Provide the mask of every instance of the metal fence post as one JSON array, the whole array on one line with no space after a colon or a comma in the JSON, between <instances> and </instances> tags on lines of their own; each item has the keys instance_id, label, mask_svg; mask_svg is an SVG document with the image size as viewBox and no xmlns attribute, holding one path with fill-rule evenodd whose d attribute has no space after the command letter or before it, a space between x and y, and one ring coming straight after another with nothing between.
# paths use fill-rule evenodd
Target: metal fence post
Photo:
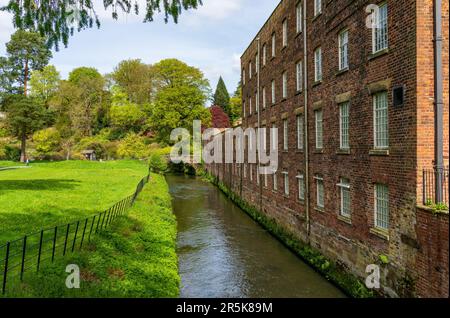
<instances>
[{"instance_id":1,"label":"metal fence post","mask_svg":"<svg viewBox=\"0 0 450 318\"><path fill-rule=\"evenodd\" d=\"M423 173L422 185L423 195L423 203L424 205L427 203L426 194L427 196L426 189L427 182L426 177L426 172L424 168Z\"/></svg>"},{"instance_id":2,"label":"metal fence post","mask_svg":"<svg viewBox=\"0 0 450 318\"><path fill-rule=\"evenodd\" d=\"M106 215L106 210L103 214L102 225L101 223L100 229L104 229L104 223Z\"/></svg>"},{"instance_id":3,"label":"metal fence post","mask_svg":"<svg viewBox=\"0 0 450 318\"><path fill-rule=\"evenodd\" d=\"M79 225L80 221L77 221L75 233L73 242L72 247L72 253L73 253L75 248L77 236L78 231L79 227Z\"/></svg>"},{"instance_id":4,"label":"metal fence post","mask_svg":"<svg viewBox=\"0 0 450 318\"><path fill-rule=\"evenodd\" d=\"M81 241L80 246L80 251L82 248L85 236L86 228L87 228L88 218L86 218L84 227Z\"/></svg>"},{"instance_id":5,"label":"metal fence post","mask_svg":"<svg viewBox=\"0 0 450 318\"><path fill-rule=\"evenodd\" d=\"M10 249L10 242L7 242L6 247L6 254L4 267L4 271L2 289L2 293L5 294L6 290L6 286L8 269L8 265Z\"/></svg>"},{"instance_id":6,"label":"metal fence post","mask_svg":"<svg viewBox=\"0 0 450 318\"><path fill-rule=\"evenodd\" d=\"M67 227L65 239L63 254L64 257L66 253L67 245L68 237L70 228L70 224L68 224Z\"/></svg>"},{"instance_id":7,"label":"metal fence post","mask_svg":"<svg viewBox=\"0 0 450 318\"><path fill-rule=\"evenodd\" d=\"M26 250L27 240L27 236L24 236L23 242L22 259L21 267L20 280L23 281L24 268L25 264Z\"/></svg>"},{"instance_id":8,"label":"metal fence post","mask_svg":"<svg viewBox=\"0 0 450 318\"><path fill-rule=\"evenodd\" d=\"M42 230L41 229L40 239L38 255L37 267L37 271L41 270L40 269L40 264L42 248L43 236L44 231Z\"/></svg>"},{"instance_id":9,"label":"metal fence post","mask_svg":"<svg viewBox=\"0 0 450 318\"><path fill-rule=\"evenodd\" d=\"M54 262L56 248L57 238L57 228L58 228L56 225L54 232L53 244L52 253L52 262Z\"/></svg>"},{"instance_id":10,"label":"metal fence post","mask_svg":"<svg viewBox=\"0 0 450 318\"><path fill-rule=\"evenodd\" d=\"M88 236L89 243L91 239L91 235L93 230L94 222L95 224L96 215L94 215L90 229L89 234L89 238Z\"/></svg>"},{"instance_id":11,"label":"metal fence post","mask_svg":"<svg viewBox=\"0 0 450 318\"><path fill-rule=\"evenodd\" d=\"M102 214L101 212L99 215L99 216L97 224L95 233L98 233L99 225L100 225L100 221Z\"/></svg>"}]
</instances>

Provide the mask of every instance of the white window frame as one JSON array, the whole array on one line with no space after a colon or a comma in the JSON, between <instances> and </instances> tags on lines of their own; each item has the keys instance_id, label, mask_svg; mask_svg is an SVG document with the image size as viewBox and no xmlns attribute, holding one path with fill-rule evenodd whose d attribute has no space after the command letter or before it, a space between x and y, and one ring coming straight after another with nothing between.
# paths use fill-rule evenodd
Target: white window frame
<instances>
[{"instance_id":1,"label":"white window frame","mask_svg":"<svg viewBox=\"0 0 450 318\"><path fill-rule=\"evenodd\" d=\"M314 52L314 63L315 67L314 74L315 82L317 82L322 81L323 77L322 60L322 52L321 47L318 47Z\"/></svg>"},{"instance_id":2,"label":"white window frame","mask_svg":"<svg viewBox=\"0 0 450 318\"><path fill-rule=\"evenodd\" d=\"M272 144L271 148L275 148L275 145L278 150L278 141L276 137L279 137L274 134L272 134L272 138L271 142ZM272 126L272 129L277 129L276 125L274 123Z\"/></svg>"},{"instance_id":3,"label":"white window frame","mask_svg":"<svg viewBox=\"0 0 450 318\"><path fill-rule=\"evenodd\" d=\"M252 79L252 62L250 61L248 66L249 68L249 79Z\"/></svg>"},{"instance_id":4,"label":"white window frame","mask_svg":"<svg viewBox=\"0 0 450 318\"><path fill-rule=\"evenodd\" d=\"M338 186L340 190L340 210L339 215L348 218L352 217L351 216L351 197L350 188L351 190L350 181L346 178L341 178L339 183ZM348 199L348 211L346 208L346 199Z\"/></svg>"},{"instance_id":5,"label":"white window frame","mask_svg":"<svg viewBox=\"0 0 450 318\"><path fill-rule=\"evenodd\" d=\"M246 85L246 73L245 69L243 69L242 74L243 81L243 85Z\"/></svg>"},{"instance_id":6,"label":"white window frame","mask_svg":"<svg viewBox=\"0 0 450 318\"><path fill-rule=\"evenodd\" d=\"M390 222L389 199L389 187L384 184L376 183L374 186L374 224L376 228L383 230L389 230Z\"/></svg>"},{"instance_id":7,"label":"white window frame","mask_svg":"<svg viewBox=\"0 0 450 318\"><path fill-rule=\"evenodd\" d=\"M246 102L244 99L243 104L243 116L245 119L246 115Z\"/></svg>"},{"instance_id":8,"label":"white window frame","mask_svg":"<svg viewBox=\"0 0 450 318\"><path fill-rule=\"evenodd\" d=\"M259 56L257 53L255 56L255 74L257 74L259 69Z\"/></svg>"},{"instance_id":9,"label":"white window frame","mask_svg":"<svg viewBox=\"0 0 450 318\"><path fill-rule=\"evenodd\" d=\"M385 3L378 5L378 8L372 12L372 17L374 24L372 27L372 48L373 54L379 52L388 48L389 44L388 29L389 31L388 22L388 6L386 1Z\"/></svg>"},{"instance_id":10,"label":"white window frame","mask_svg":"<svg viewBox=\"0 0 450 318\"><path fill-rule=\"evenodd\" d=\"M243 167L243 178L246 179L247 177L247 164L244 164Z\"/></svg>"},{"instance_id":11,"label":"white window frame","mask_svg":"<svg viewBox=\"0 0 450 318\"><path fill-rule=\"evenodd\" d=\"M301 1L297 3L296 8L296 32L298 33L302 32L303 24L303 12L302 1Z\"/></svg>"},{"instance_id":12,"label":"white window frame","mask_svg":"<svg viewBox=\"0 0 450 318\"><path fill-rule=\"evenodd\" d=\"M290 192L289 185L289 173L285 171L281 173L283 174L284 187L284 192L285 196L289 196Z\"/></svg>"},{"instance_id":13,"label":"white window frame","mask_svg":"<svg viewBox=\"0 0 450 318\"><path fill-rule=\"evenodd\" d=\"M303 174L299 174L296 178L297 178L298 184L298 198L300 201L304 201L305 199L305 183L304 176Z\"/></svg>"},{"instance_id":14,"label":"white window frame","mask_svg":"<svg viewBox=\"0 0 450 318\"><path fill-rule=\"evenodd\" d=\"M275 171L273 174L273 189L274 191L278 191L278 185L277 174Z\"/></svg>"},{"instance_id":15,"label":"white window frame","mask_svg":"<svg viewBox=\"0 0 450 318\"><path fill-rule=\"evenodd\" d=\"M250 95L249 100L249 115L252 115L253 110L252 107L253 109L252 104L252 98Z\"/></svg>"},{"instance_id":16,"label":"white window frame","mask_svg":"<svg viewBox=\"0 0 450 318\"><path fill-rule=\"evenodd\" d=\"M351 149L350 148L350 102L345 102L340 104L339 105L339 116L340 138L340 149L345 150Z\"/></svg>"},{"instance_id":17,"label":"white window frame","mask_svg":"<svg viewBox=\"0 0 450 318\"><path fill-rule=\"evenodd\" d=\"M276 87L275 80L272 80L271 84L272 88L271 96L272 102L272 104L275 104L276 102Z\"/></svg>"},{"instance_id":18,"label":"white window frame","mask_svg":"<svg viewBox=\"0 0 450 318\"><path fill-rule=\"evenodd\" d=\"M303 65L302 61L299 61L296 65L296 88L297 92L301 92L303 88Z\"/></svg>"},{"instance_id":19,"label":"white window frame","mask_svg":"<svg viewBox=\"0 0 450 318\"><path fill-rule=\"evenodd\" d=\"M267 188L268 186L268 175L266 172L264 175L264 187Z\"/></svg>"},{"instance_id":20,"label":"white window frame","mask_svg":"<svg viewBox=\"0 0 450 318\"><path fill-rule=\"evenodd\" d=\"M339 47L339 70L341 71L349 68L349 31L350 30L346 29L340 32L338 37Z\"/></svg>"},{"instance_id":21,"label":"white window frame","mask_svg":"<svg viewBox=\"0 0 450 318\"><path fill-rule=\"evenodd\" d=\"M297 122L297 149L299 150L303 150L304 148L304 116L303 114L299 114L296 118Z\"/></svg>"},{"instance_id":22,"label":"white window frame","mask_svg":"<svg viewBox=\"0 0 450 318\"><path fill-rule=\"evenodd\" d=\"M375 149L389 149L389 115L388 94L387 90L373 94L373 106L374 144ZM381 120L385 120L384 122L380 122Z\"/></svg>"},{"instance_id":23,"label":"white window frame","mask_svg":"<svg viewBox=\"0 0 450 318\"><path fill-rule=\"evenodd\" d=\"M266 90L266 89L265 85L262 89L262 99L263 109L265 109L267 105Z\"/></svg>"},{"instance_id":24,"label":"white window frame","mask_svg":"<svg viewBox=\"0 0 450 318\"><path fill-rule=\"evenodd\" d=\"M272 57L275 57L276 55L276 35L274 32L272 35Z\"/></svg>"},{"instance_id":25,"label":"white window frame","mask_svg":"<svg viewBox=\"0 0 450 318\"><path fill-rule=\"evenodd\" d=\"M288 21L286 18L283 22L282 27L282 42L283 48L288 46Z\"/></svg>"},{"instance_id":26,"label":"white window frame","mask_svg":"<svg viewBox=\"0 0 450 318\"><path fill-rule=\"evenodd\" d=\"M317 207L323 209L325 206L325 192L324 181L323 177L317 176L315 176L316 184L316 199Z\"/></svg>"},{"instance_id":27,"label":"white window frame","mask_svg":"<svg viewBox=\"0 0 450 318\"><path fill-rule=\"evenodd\" d=\"M288 121L289 120L285 119L283 121L283 149L284 151L288 151L289 147L288 142Z\"/></svg>"},{"instance_id":28,"label":"white window frame","mask_svg":"<svg viewBox=\"0 0 450 318\"><path fill-rule=\"evenodd\" d=\"M283 99L286 99L288 96L288 82L287 73L285 70L282 75L282 95Z\"/></svg>"},{"instance_id":29,"label":"white window frame","mask_svg":"<svg viewBox=\"0 0 450 318\"><path fill-rule=\"evenodd\" d=\"M256 109L255 113L258 113L259 111L259 100L258 95L256 92L255 99L255 111Z\"/></svg>"},{"instance_id":30,"label":"white window frame","mask_svg":"<svg viewBox=\"0 0 450 318\"><path fill-rule=\"evenodd\" d=\"M267 58L267 44L264 44L262 49L263 55L263 66L266 66Z\"/></svg>"},{"instance_id":31,"label":"white window frame","mask_svg":"<svg viewBox=\"0 0 450 318\"><path fill-rule=\"evenodd\" d=\"M316 141L315 145L317 150L322 150L323 148L323 111L322 109L318 109L314 111L315 115L315 141Z\"/></svg>"},{"instance_id":32,"label":"white window frame","mask_svg":"<svg viewBox=\"0 0 450 318\"><path fill-rule=\"evenodd\" d=\"M320 0L314 0L314 17L315 17L322 13L322 1Z\"/></svg>"},{"instance_id":33,"label":"white window frame","mask_svg":"<svg viewBox=\"0 0 450 318\"><path fill-rule=\"evenodd\" d=\"M250 181L253 181L253 165L251 164L249 164L249 171Z\"/></svg>"}]
</instances>

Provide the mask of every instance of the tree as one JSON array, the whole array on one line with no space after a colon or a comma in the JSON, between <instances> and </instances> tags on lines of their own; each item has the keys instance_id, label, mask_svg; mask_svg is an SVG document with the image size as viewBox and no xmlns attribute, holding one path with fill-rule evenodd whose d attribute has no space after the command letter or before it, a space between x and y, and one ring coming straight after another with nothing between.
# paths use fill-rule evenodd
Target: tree
<instances>
[{"instance_id":1,"label":"tree","mask_svg":"<svg viewBox=\"0 0 450 318\"><path fill-rule=\"evenodd\" d=\"M121 87L123 91L127 94L130 101L137 104L149 103L151 99L153 71L152 66L144 64L138 59L133 60L128 60L120 62L111 75L117 85Z\"/></svg>"},{"instance_id":2,"label":"tree","mask_svg":"<svg viewBox=\"0 0 450 318\"><path fill-rule=\"evenodd\" d=\"M6 45L6 49L9 62L11 66L11 74L10 75L19 86L19 91L27 95L28 91L28 81L30 80L31 72L35 70L40 70L47 65L52 56L51 52L47 46L44 38L37 33L22 30L18 30L11 36L11 40Z\"/></svg>"},{"instance_id":3,"label":"tree","mask_svg":"<svg viewBox=\"0 0 450 318\"><path fill-rule=\"evenodd\" d=\"M235 92L231 98L230 101L230 108L231 112L230 119L234 122L240 118L241 118L242 110L242 86L240 82L239 82L238 86Z\"/></svg>"},{"instance_id":4,"label":"tree","mask_svg":"<svg viewBox=\"0 0 450 318\"><path fill-rule=\"evenodd\" d=\"M6 124L12 134L21 140L21 154L20 158L21 162L25 162L27 157L26 154L26 143L27 137L44 126L47 120L48 112L40 99L21 95L10 95L3 101L6 112Z\"/></svg>"},{"instance_id":5,"label":"tree","mask_svg":"<svg viewBox=\"0 0 450 318\"><path fill-rule=\"evenodd\" d=\"M42 99L46 102L57 92L61 78L60 79L60 74L57 70L54 65L48 65L44 67L42 71L38 70L33 71L31 77L30 81L31 89L30 93L32 97L33 96L38 97Z\"/></svg>"},{"instance_id":6,"label":"tree","mask_svg":"<svg viewBox=\"0 0 450 318\"><path fill-rule=\"evenodd\" d=\"M24 1L10 0L7 5L0 9L12 13L14 26L19 29L27 29L36 31L48 39L49 46L55 46L57 50L60 41L67 47L69 37L73 35L75 30L80 31L95 26L100 27L100 20L94 7L94 1L90 0L76 0L54 1L47 0L37 1ZM171 16L176 24L182 10L195 9L202 4L202 0L147 0L145 4L145 11L144 22L153 22L154 14L162 10L165 15L166 24ZM112 8L112 18L118 19L118 10L128 13L134 12L135 14L139 14L140 8L139 4L130 0L103 0L103 8L106 10Z\"/></svg>"},{"instance_id":7,"label":"tree","mask_svg":"<svg viewBox=\"0 0 450 318\"><path fill-rule=\"evenodd\" d=\"M42 155L47 155L54 151L56 151L60 145L61 141L61 137L59 132L54 128L49 128L37 131L33 135L33 140L36 144L35 147L37 152Z\"/></svg>"},{"instance_id":8,"label":"tree","mask_svg":"<svg viewBox=\"0 0 450 318\"><path fill-rule=\"evenodd\" d=\"M230 103L230 96L228 92L225 84L222 78L223 77L220 77L218 82L214 96L214 105L220 106L223 110L228 116L231 116Z\"/></svg>"},{"instance_id":9,"label":"tree","mask_svg":"<svg viewBox=\"0 0 450 318\"><path fill-rule=\"evenodd\" d=\"M11 63L10 62L6 57L0 57L0 101L6 95L14 93L14 74Z\"/></svg>"},{"instance_id":10,"label":"tree","mask_svg":"<svg viewBox=\"0 0 450 318\"><path fill-rule=\"evenodd\" d=\"M120 88L117 87L113 88L112 105L110 110L110 114L111 122L112 126L118 130L123 134L129 132L139 132L142 126L145 121L145 115L140 109L138 105L130 102L127 98L126 94L122 92Z\"/></svg>"},{"instance_id":11,"label":"tree","mask_svg":"<svg viewBox=\"0 0 450 318\"><path fill-rule=\"evenodd\" d=\"M220 106L215 105L210 108L212 125L213 128L231 128L230 119Z\"/></svg>"},{"instance_id":12,"label":"tree","mask_svg":"<svg viewBox=\"0 0 450 318\"><path fill-rule=\"evenodd\" d=\"M144 138L134 133L130 133L121 141L119 145L117 150L117 154L122 158L129 159L141 159L147 157L149 154L149 148L145 145Z\"/></svg>"}]
</instances>

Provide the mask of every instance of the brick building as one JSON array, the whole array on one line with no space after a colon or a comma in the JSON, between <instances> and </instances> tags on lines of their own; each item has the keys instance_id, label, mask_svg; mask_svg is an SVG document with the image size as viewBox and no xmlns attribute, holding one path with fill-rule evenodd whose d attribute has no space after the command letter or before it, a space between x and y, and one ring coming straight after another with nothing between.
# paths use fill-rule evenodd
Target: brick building
<instances>
[{"instance_id":1,"label":"brick building","mask_svg":"<svg viewBox=\"0 0 450 318\"><path fill-rule=\"evenodd\" d=\"M304 242L308 242L328 257L341 263L357 276L364 279L366 266L378 262L381 256L387 256L389 262L382 271L382 293L392 296L416 296L431 297L448 296L448 214L434 215L424 206L423 170L434 167L434 89L433 0L368 1L364 0L310 0L306 1L282 0L242 56L243 110L243 127L279 128L279 169L274 175L258 176L256 164L215 164L207 168L232 190L261 212L269 216ZM449 143L448 126L449 111L448 82L448 1L442 7L443 31L444 124L444 161L448 168ZM370 28L370 12L375 12L379 28Z\"/></svg>"}]
</instances>

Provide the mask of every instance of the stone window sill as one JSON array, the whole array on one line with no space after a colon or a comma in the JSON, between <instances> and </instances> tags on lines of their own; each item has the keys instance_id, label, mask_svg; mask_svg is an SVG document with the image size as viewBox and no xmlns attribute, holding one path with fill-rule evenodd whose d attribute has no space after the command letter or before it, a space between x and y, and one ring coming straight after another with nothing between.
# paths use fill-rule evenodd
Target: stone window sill
<instances>
[{"instance_id":1,"label":"stone window sill","mask_svg":"<svg viewBox=\"0 0 450 318\"><path fill-rule=\"evenodd\" d=\"M369 61L385 55L389 53L389 48L387 48L382 50L381 50L377 52L370 54L368 58Z\"/></svg>"},{"instance_id":2,"label":"stone window sill","mask_svg":"<svg viewBox=\"0 0 450 318\"><path fill-rule=\"evenodd\" d=\"M349 68L347 67L343 69L338 71L338 72L334 75L339 76L348 72L349 70Z\"/></svg>"},{"instance_id":3,"label":"stone window sill","mask_svg":"<svg viewBox=\"0 0 450 318\"><path fill-rule=\"evenodd\" d=\"M369 152L370 157L371 156L389 156L390 154L390 150L388 149L374 149Z\"/></svg>"},{"instance_id":4,"label":"stone window sill","mask_svg":"<svg viewBox=\"0 0 450 318\"><path fill-rule=\"evenodd\" d=\"M325 208L324 207L320 207L316 206L314 209L319 212L324 213L325 213Z\"/></svg>"},{"instance_id":5,"label":"stone window sill","mask_svg":"<svg viewBox=\"0 0 450 318\"><path fill-rule=\"evenodd\" d=\"M341 149L337 150L336 154L339 155L349 155L351 154L351 150L349 149Z\"/></svg>"},{"instance_id":6,"label":"stone window sill","mask_svg":"<svg viewBox=\"0 0 450 318\"><path fill-rule=\"evenodd\" d=\"M339 220L349 225L352 225L352 222L350 217L342 216L344 215L338 215L338 220Z\"/></svg>"},{"instance_id":7,"label":"stone window sill","mask_svg":"<svg viewBox=\"0 0 450 318\"><path fill-rule=\"evenodd\" d=\"M371 228L370 231L370 233L378 237L387 241L391 240L390 239L388 231L387 231L383 229L375 228Z\"/></svg>"},{"instance_id":8,"label":"stone window sill","mask_svg":"<svg viewBox=\"0 0 450 318\"><path fill-rule=\"evenodd\" d=\"M323 149L315 149L313 153L316 154L323 154L324 153Z\"/></svg>"},{"instance_id":9,"label":"stone window sill","mask_svg":"<svg viewBox=\"0 0 450 318\"><path fill-rule=\"evenodd\" d=\"M322 12L320 12L316 15L315 15L312 21L313 22L317 19L322 15Z\"/></svg>"},{"instance_id":10,"label":"stone window sill","mask_svg":"<svg viewBox=\"0 0 450 318\"><path fill-rule=\"evenodd\" d=\"M319 81L315 81L312 86L313 87L314 87L318 86L322 84L322 80L317 80Z\"/></svg>"},{"instance_id":11,"label":"stone window sill","mask_svg":"<svg viewBox=\"0 0 450 318\"><path fill-rule=\"evenodd\" d=\"M297 149L296 152L296 153L301 154L305 153L303 152L305 151L301 149Z\"/></svg>"},{"instance_id":12,"label":"stone window sill","mask_svg":"<svg viewBox=\"0 0 450 318\"><path fill-rule=\"evenodd\" d=\"M303 91L301 90L297 90L296 95L300 95Z\"/></svg>"}]
</instances>

